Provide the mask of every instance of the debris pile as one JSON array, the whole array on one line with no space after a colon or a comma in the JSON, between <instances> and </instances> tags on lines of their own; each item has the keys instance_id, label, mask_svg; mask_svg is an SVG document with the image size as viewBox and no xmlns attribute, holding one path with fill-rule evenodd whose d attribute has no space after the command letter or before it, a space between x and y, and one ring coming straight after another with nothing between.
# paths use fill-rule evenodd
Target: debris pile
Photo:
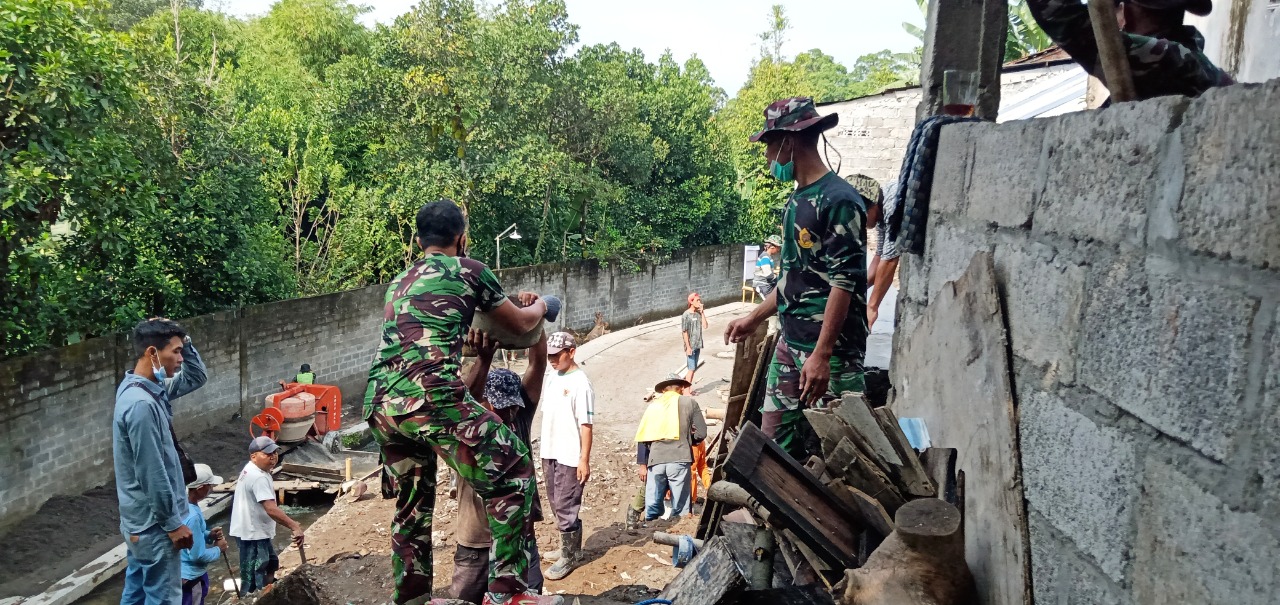
<instances>
[{"instance_id":1,"label":"debris pile","mask_svg":"<svg viewBox=\"0 0 1280 605\"><path fill-rule=\"evenodd\" d=\"M964 474L956 469L957 450L930 447L918 454L890 409L873 407L862 394L849 394L831 407L804 412L815 433L811 450L822 454L798 462L743 416L763 399L762 351L771 351L773 335L744 342L736 362L753 370L733 373L751 382L736 399L732 384L725 437L717 456L712 485L694 544L696 553L679 576L658 596L685 605L726 605L734 603L821 603L870 604L907 603L945 605L973 602L975 595L974 581L964 561L963 514ZM660 543L679 542L679 537L655 536Z\"/></svg>"}]
</instances>

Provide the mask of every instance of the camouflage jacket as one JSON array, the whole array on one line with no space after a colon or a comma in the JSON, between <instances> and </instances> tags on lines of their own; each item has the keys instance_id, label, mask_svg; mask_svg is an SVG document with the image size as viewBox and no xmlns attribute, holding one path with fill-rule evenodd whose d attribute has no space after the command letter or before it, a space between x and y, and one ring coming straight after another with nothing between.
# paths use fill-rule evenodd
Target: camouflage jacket
<instances>
[{"instance_id":1,"label":"camouflage jacket","mask_svg":"<svg viewBox=\"0 0 1280 605\"><path fill-rule=\"evenodd\" d=\"M812 353L821 331L827 302L832 288L839 288L851 292L853 299L833 350L834 356L861 364L864 354L867 334L866 313L866 246L865 241L866 201L851 185L831 171L825 176L792 194L784 210L781 274L777 289L778 308L784 340L792 349Z\"/></svg>"},{"instance_id":2,"label":"camouflage jacket","mask_svg":"<svg viewBox=\"0 0 1280 605\"><path fill-rule=\"evenodd\" d=\"M387 415L394 416L413 412L425 404L461 402L466 396L467 390L460 376L462 344L476 310L491 311L507 301L495 274L479 261L433 253L413 265L395 278L386 293L381 347L370 372L363 412L365 420L380 409Z\"/></svg>"},{"instance_id":3,"label":"camouflage jacket","mask_svg":"<svg viewBox=\"0 0 1280 605\"><path fill-rule=\"evenodd\" d=\"M1233 80L1225 71L1214 65L1204 53L1204 38L1194 27L1186 26L1157 38L1122 32L1122 39L1128 54L1138 100L1169 95L1197 96L1210 88L1234 84ZM1028 6L1042 29L1091 75L1104 80L1098 51L1087 6L1078 0L1028 0Z\"/></svg>"}]
</instances>

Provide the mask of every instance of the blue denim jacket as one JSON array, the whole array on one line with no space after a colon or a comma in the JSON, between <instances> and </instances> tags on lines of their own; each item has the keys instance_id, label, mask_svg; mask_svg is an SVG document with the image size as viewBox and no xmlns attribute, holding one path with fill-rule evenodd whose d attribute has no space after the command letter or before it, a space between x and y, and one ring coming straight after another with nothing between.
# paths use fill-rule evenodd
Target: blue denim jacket
<instances>
[{"instance_id":1,"label":"blue denim jacket","mask_svg":"<svg viewBox=\"0 0 1280 605\"><path fill-rule=\"evenodd\" d=\"M191 343L184 344L182 370L163 385L128 371L117 390L113 421L113 455L122 534L137 534L158 524L167 533L182 525L188 509L187 490L170 428L173 415L171 399L180 397L202 386L207 380L204 363Z\"/></svg>"}]
</instances>

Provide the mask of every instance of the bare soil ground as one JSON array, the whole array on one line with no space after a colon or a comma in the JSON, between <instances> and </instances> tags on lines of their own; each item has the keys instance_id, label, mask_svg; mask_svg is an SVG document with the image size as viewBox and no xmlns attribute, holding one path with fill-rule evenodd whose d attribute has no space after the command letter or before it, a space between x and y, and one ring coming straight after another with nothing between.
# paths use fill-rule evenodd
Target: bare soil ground
<instances>
[{"instance_id":1,"label":"bare soil ground","mask_svg":"<svg viewBox=\"0 0 1280 605\"><path fill-rule=\"evenodd\" d=\"M625 605L651 598L680 572L670 565L672 548L651 543L652 531L692 534L696 531L697 516L677 522L655 521L638 531L624 528L625 511L641 485L634 462L634 430L646 405L643 399L652 386L685 363L678 317L609 334L579 347L578 360L596 388L596 435L592 459L592 477L585 490L581 516L584 526L585 563L561 582L547 581L546 591L586 605ZM389 603L392 590L389 525L395 501L381 499L377 478L366 481L368 491L358 502L341 498L330 511L307 530L307 556L315 564L302 572L319 587L324 605ZM745 313L749 306L731 305L707 310L710 321L695 386L696 397L703 407L723 407L720 389L725 389L732 369L732 348L722 343L721 335L728 321ZM436 596L446 597L453 570L453 527L458 503L448 497L448 477L443 469L439 475L433 535L434 583ZM540 550L557 549L560 537L553 523L546 520L535 527ZM300 560L293 549L281 554L282 564L295 569ZM523 372L523 361L512 364L513 371Z\"/></svg>"},{"instance_id":2,"label":"bare soil ground","mask_svg":"<svg viewBox=\"0 0 1280 605\"><path fill-rule=\"evenodd\" d=\"M0 598L35 594L120 544L118 505L114 481L110 481L77 496L57 496L44 503L37 513L0 534L0 542L6 546L0 549ZM223 478L236 476L247 461L248 425L246 420L234 419L184 440L182 444L194 461L208 464Z\"/></svg>"}]
</instances>

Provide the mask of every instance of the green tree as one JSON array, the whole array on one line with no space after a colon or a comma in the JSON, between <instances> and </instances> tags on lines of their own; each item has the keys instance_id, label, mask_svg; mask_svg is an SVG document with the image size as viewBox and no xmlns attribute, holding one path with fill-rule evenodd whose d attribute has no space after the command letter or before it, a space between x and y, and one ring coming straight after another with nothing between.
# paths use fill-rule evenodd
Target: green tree
<instances>
[{"instance_id":1,"label":"green tree","mask_svg":"<svg viewBox=\"0 0 1280 605\"><path fill-rule=\"evenodd\" d=\"M135 106L128 84L131 65L119 36L96 26L90 16L104 7L93 0L11 0L0 5L0 115L5 116L0 135L0 263L5 269L0 295L0 330L4 331L4 353L40 346L54 338L53 332L64 330L40 302L47 296L57 243L51 227L60 222L60 234L81 221L126 214L146 206L149 184L130 155L120 118ZM96 243L110 250L117 242L101 241Z\"/></svg>"}]
</instances>

